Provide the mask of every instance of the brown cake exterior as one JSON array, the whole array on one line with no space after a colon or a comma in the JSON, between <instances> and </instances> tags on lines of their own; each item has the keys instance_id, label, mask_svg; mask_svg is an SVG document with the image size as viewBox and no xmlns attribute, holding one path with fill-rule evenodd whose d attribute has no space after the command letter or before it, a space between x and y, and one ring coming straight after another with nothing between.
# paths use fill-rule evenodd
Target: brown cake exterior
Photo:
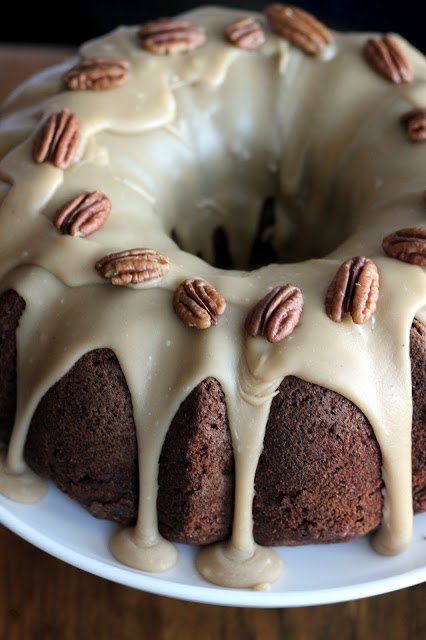
<instances>
[{"instance_id":1,"label":"brown cake exterior","mask_svg":"<svg viewBox=\"0 0 426 640\"><path fill-rule=\"evenodd\" d=\"M122 371L114 353L109 349L98 349L85 354L67 374L45 394L33 416L27 439L25 453L27 462L38 475L45 478L51 478L60 489L82 504L95 516L127 523L134 519L136 510L138 489L138 461L136 435L134 426L130 394Z\"/></svg>"},{"instance_id":2,"label":"brown cake exterior","mask_svg":"<svg viewBox=\"0 0 426 640\"><path fill-rule=\"evenodd\" d=\"M228 538L231 532L234 488L234 462L224 394L218 381L213 378L208 378L200 383L187 397L180 407L171 424L164 443L160 459L158 483L159 487L157 505L159 521L159 529L163 536L171 540L188 544L207 544Z\"/></svg>"},{"instance_id":3,"label":"brown cake exterior","mask_svg":"<svg viewBox=\"0 0 426 640\"><path fill-rule=\"evenodd\" d=\"M371 531L380 524L382 503L381 455L371 425L355 405L338 394L290 375L283 380L272 404L255 481L255 496L253 504L254 534L257 542L267 546L345 541ZM68 373L45 394L32 419L25 450L25 458L36 473L53 481L60 489L80 503L95 516L127 524L135 522L138 508L138 454L130 393L115 353L106 348L91 351L78 360ZM206 544L228 538L231 532L234 492L234 462L224 394L217 379L209 378L200 383L182 403L171 424L164 443L159 466L158 515L160 532L169 540L191 544ZM413 503L415 511L426 511L426 328L415 319L410 332L413 396ZM0 390L2 413L2 440L7 443L12 427L16 401L16 329L26 302L13 291L7 291L0 297L1 354L9 368L2 367Z\"/></svg>"},{"instance_id":4,"label":"brown cake exterior","mask_svg":"<svg viewBox=\"0 0 426 640\"><path fill-rule=\"evenodd\" d=\"M17 391L16 374L16 360L17 356L16 347L16 330L22 313L25 307L25 303L22 297L12 290L7 290L0 295L0 360L1 364L0 371L0 444L6 444L9 440L13 426L16 408L16 395Z\"/></svg>"},{"instance_id":5,"label":"brown cake exterior","mask_svg":"<svg viewBox=\"0 0 426 640\"><path fill-rule=\"evenodd\" d=\"M425 326L416 320L414 320L411 332L410 351L412 370L413 408L412 437L412 446L413 504L414 510L418 512L426 511L426 330Z\"/></svg>"},{"instance_id":6,"label":"brown cake exterior","mask_svg":"<svg viewBox=\"0 0 426 640\"><path fill-rule=\"evenodd\" d=\"M380 523L382 502L381 457L379 447L370 424L360 410L353 403L334 392L289 375L282 383L278 394L273 401L266 429L263 452L260 458L256 475L254 508L255 538L260 544L273 545L342 541L365 534Z\"/></svg>"}]
</instances>

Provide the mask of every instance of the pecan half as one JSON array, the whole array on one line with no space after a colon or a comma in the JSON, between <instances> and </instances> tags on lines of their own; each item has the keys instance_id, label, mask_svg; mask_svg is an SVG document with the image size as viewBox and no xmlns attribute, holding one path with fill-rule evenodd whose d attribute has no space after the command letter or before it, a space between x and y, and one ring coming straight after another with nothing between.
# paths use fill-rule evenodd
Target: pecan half
<instances>
[{"instance_id":1,"label":"pecan half","mask_svg":"<svg viewBox=\"0 0 426 640\"><path fill-rule=\"evenodd\" d=\"M379 39L368 39L363 48L363 52L366 59L373 69L393 82L397 84L404 83L410 83L413 78L413 70L411 65L402 51L394 39L390 35L386 35Z\"/></svg>"},{"instance_id":2,"label":"pecan half","mask_svg":"<svg viewBox=\"0 0 426 640\"><path fill-rule=\"evenodd\" d=\"M103 192L97 190L93 192L83 192L71 200L66 203L56 211L53 219L54 225L62 232L74 236L86 236L95 232L102 226L109 215L111 208L111 202Z\"/></svg>"},{"instance_id":3,"label":"pecan half","mask_svg":"<svg viewBox=\"0 0 426 640\"><path fill-rule=\"evenodd\" d=\"M277 286L254 306L248 314L246 318L245 329L250 336L255 337L262 335L271 343L277 343L290 335L298 324L300 320L304 302L302 293L298 288L291 284L283 286Z\"/></svg>"},{"instance_id":4,"label":"pecan half","mask_svg":"<svg viewBox=\"0 0 426 640\"><path fill-rule=\"evenodd\" d=\"M265 39L264 32L256 20L251 16L247 16L235 21L226 27L224 34L227 40L236 47L248 50L254 50L258 49Z\"/></svg>"},{"instance_id":5,"label":"pecan half","mask_svg":"<svg viewBox=\"0 0 426 640\"><path fill-rule=\"evenodd\" d=\"M274 4L266 7L265 12L266 17L273 31L293 44L305 52L312 55L319 55L327 45L333 41L333 37L330 31L310 13L291 5L281 4Z\"/></svg>"},{"instance_id":6,"label":"pecan half","mask_svg":"<svg viewBox=\"0 0 426 640\"><path fill-rule=\"evenodd\" d=\"M148 22L141 26L137 34L141 40L143 48L155 54L164 55L180 53L189 51L199 47L205 43L206 39L206 35L204 29L190 21L184 20L162 19Z\"/></svg>"},{"instance_id":7,"label":"pecan half","mask_svg":"<svg viewBox=\"0 0 426 640\"><path fill-rule=\"evenodd\" d=\"M426 228L405 228L390 234L384 238L382 245L384 250L388 256L408 263L422 266L426 266Z\"/></svg>"},{"instance_id":8,"label":"pecan half","mask_svg":"<svg viewBox=\"0 0 426 640\"><path fill-rule=\"evenodd\" d=\"M402 115L400 119L401 123L405 126L408 138L412 141L421 141L426 139L426 108L416 108Z\"/></svg>"},{"instance_id":9,"label":"pecan half","mask_svg":"<svg viewBox=\"0 0 426 640\"><path fill-rule=\"evenodd\" d=\"M335 322L341 322L346 314L351 314L354 324L362 324L368 321L375 311L379 293L379 275L376 265L370 259L363 256L356 256L344 262L338 270L328 289L325 300L325 309L329 318Z\"/></svg>"},{"instance_id":10,"label":"pecan half","mask_svg":"<svg viewBox=\"0 0 426 640\"><path fill-rule=\"evenodd\" d=\"M95 264L95 268L104 279L111 279L113 285L121 285L136 284L151 280L158 279L167 273L169 269L169 261L168 257L152 249L142 248L133 249L111 254L104 257Z\"/></svg>"},{"instance_id":11,"label":"pecan half","mask_svg":"<svg viewBox=\"0 0 426 640\"><path fill-rule=\"evenodd\" d=\"M129 64L127 60L105 57L91 58L82 60L66 72L63 77L63 81L69 90L108 90L122 85L127 81Z\"/></svg>"},{"instance_id":12,"label":"pecan half","mask_svg":"<svg viewBox=\"0 0 426 640\"><path fill-rule=\"evenodd\" d=\"M200 329L205 329L217 323L217 317L224 313L226 306L226 302L220 293L211 285L200 279L188 279L179 285L174 294L173 303L174 310L183 323L189 327L194 327Z\"/></svg>"},{"instance_id":13,"label":"pecan half","mask_svg":"<svg viewBox=\"0 0 426 640\"><path fill-rule=\"evenodd\" d=\"M33 147L33 158L36 163L50 162L58 168L65 169L70 165L73 160L80 141L80 130L79 123L76 116L70 113L67 109L63 110L48 117L35 136Z\"/></svg>"}]
</instances>

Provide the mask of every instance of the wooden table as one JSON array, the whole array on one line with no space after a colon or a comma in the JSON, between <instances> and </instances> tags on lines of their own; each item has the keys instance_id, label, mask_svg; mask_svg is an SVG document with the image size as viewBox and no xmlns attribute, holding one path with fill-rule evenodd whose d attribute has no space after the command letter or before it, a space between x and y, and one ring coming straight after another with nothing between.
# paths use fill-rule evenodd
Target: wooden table
<instances>
[{"instance_id":1,"label":"wooden table","mask_svg":"<svg viewBox=\"0 0 426 640\"><path fill-rule=\"evenodd\" d=\"M119 585L86 573L52 557L0 526L0 640L133 640L145 638L151 640L338 640L420 640L426 637L426 583L385 595L333 605L284 609L254 609L205 605L152 595ZM0 45L0 101L15 84L32 72L63 59L69 50Z\"/></svg>"}]
</instances>

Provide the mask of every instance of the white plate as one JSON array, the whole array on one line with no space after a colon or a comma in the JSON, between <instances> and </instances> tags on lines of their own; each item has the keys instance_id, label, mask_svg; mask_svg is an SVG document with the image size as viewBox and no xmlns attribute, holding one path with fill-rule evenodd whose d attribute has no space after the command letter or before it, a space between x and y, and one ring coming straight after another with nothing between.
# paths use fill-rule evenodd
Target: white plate
<instances>
[{"instance_id":1,"label":"white plate","mask_svg":"<svg viewBox=\"0 0 426 640\"><path fill-rule=\"evenodd\" d=\"M191 601L222 605L253 607L290 607L326 604L373 596L418 584L426 580L426 513L415 516L412 543L407 551L396 557L383 557L374 552L367 538L344 544L286 548L278 549L286 565L281 579L264 592L220 588L210 584L200 577L195 567L196 549L178 544L179 560L175 568L165 573L151 574L131 569L117 562L108 550L108 540L117 525L93 518L84 509L50 485L46 498L36 505L22 505L0 496L0 520L6 527L44 551L78 568L115 582L155 594Z\"/></svg>"}]
</instances>

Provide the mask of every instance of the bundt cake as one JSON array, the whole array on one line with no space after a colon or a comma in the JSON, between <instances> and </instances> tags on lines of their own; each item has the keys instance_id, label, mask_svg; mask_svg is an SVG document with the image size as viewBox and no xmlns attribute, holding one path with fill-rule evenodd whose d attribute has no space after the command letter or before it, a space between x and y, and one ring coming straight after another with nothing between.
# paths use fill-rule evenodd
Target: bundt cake
<instances>
[{"instance_id":1,"label":"bundt cake","mask_svg":"<svg viewBox=\"0 0 426 640\"><path fill-rule=\"evenodd\" d=\"M167 570L177 561L175 542L200 545L196 566L207 580L226 587L260 587L278 578L283 564L272 546L341 542L370 533L377 552L397 554L410 543L413 511L426 511L426 219L425 189L426 143L426 59L399 35L337 33L298 7L274 3L260 15L214 6L116 31L83 45L77 56L28 80L5 100L0 121L0 437L5 446L0 470L0 491L12 499L31 502L42 499L49 479L94 515L121 523L110 543L111 552L123 563L148 572Z\"/></svg>"}]
</instances>

